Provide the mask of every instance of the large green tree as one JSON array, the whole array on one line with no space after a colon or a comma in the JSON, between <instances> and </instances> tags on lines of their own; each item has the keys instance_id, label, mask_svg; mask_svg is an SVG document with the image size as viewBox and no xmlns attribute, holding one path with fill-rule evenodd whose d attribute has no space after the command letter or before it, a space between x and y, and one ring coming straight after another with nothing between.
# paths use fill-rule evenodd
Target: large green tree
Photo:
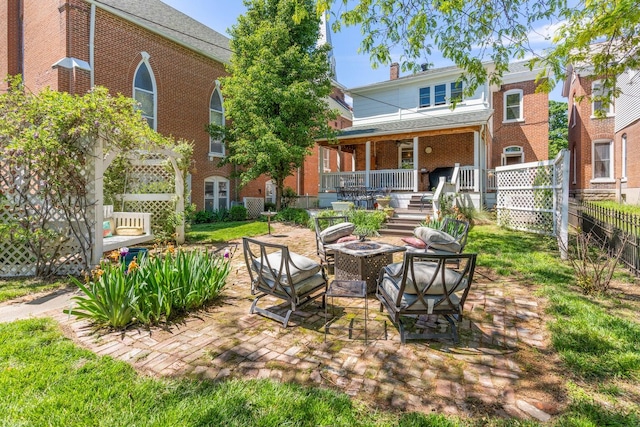
<instances>
[{"instance_id":1,"label":"large green tree","mask_svg":"<svg viewBox=\"0 0 640 427\"><path fill-rule=\"evenodd\" d=\"M568 107L566 102L561 102L550 100L549 105L549 158L553 160L560 150L568 148Z\"/></svg>"},{"instance_id":2,"label":"large green tree","mask_svg":"<svg viewBox=\"0 0 640 427\"><path fill-rule=\"evenodd\" d=\"M315 0L245 0L247 11L230 30L232 55L229 68L230 77L223 78L221 88L230 125L224 132L228 155L225 161L241 166L241 180L243 185L265 173L276 183L276 209L280 208L284 180L302 165L317 137L332 135L327 121L336 116L328 107L326 99L331 90L330 66L327 58L328 46L317 46L320 24L315 8ZM221 130L212 126L211 133Z\"/></svg>"},{"instance_id":3,"label":"large green tree","mask_svg":"<svg viewBox=\"0 0 640 427\"><path fill-rule=\"evenodd\" d=\"M628 68L637 69L640 61L640 10L637 0L590 0L569 3L565 0L358 0L318 0L318 11L326 11L334 3L340 4L333 10L338 10L339 20L333 25L360 25L364 37L361 47L362 52L369 53L374 64L391 62L391 49L398 45L403 52L401 60L404 69L416 69L419 63L428 63L432 50L436 50L465 71L466 90L471 94L487 77L483 61L494 61L496 69L487 76L492 83L498 83L510 60L533 57L532 63L541 63L553 73L542 81L542 88L548 89L564 77L567 64L588 68L588 72L603 78L607 95L615 94L615 77ZM544 25L558 26L550 41L554 45L545 52L534 52L529 41L532 34L538 34Z\"/></svg>"}]
</instances>

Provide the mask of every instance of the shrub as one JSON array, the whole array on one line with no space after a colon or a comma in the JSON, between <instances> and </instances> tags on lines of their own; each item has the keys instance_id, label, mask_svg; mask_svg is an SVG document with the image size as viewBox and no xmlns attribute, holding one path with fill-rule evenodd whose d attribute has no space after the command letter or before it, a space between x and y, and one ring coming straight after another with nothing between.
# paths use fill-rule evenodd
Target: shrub
<instances>
[{"instance_id":1,"label":"shrub","mask_svg":"<svg viewBox=\"0 0 640 427\"><path fill-rule=\"evenodd\" d=\"M276 207L275 203L269 202L270 201L265 201L264 207L265 211L274 212L276 211Z\"/></svg>"},{"instance_id":2,"label":"shrub","mask_svg":"<svg viewBox=\"0 0 640 427\"><path fill-rule=\"evenodd\" d=\"M229 212L229 219L232 221L245 221L247 218L247 209L243 206L238 205L231 207L231 208Z\"/></svg>"},{"instance_id":3,"label":"shrub","mask_svg":"<svg viewBox=\"0 0 640 427\"><path fill-rule=\"evenodd\" d=\"M383 210L370 211L359 209L349 209L351 210L343 211L325 210L318 212L317 217L321 218L335 216L346 216L348 221L354 223L355 227L354 234L359 234L369 236L378 234L378 231L382 226L386 219L386 215ZM314 220L311 217L306 224L311 230L315 230Z\"/></svg>"},{"instance_id":4,"label":"shrub","mask_svg":"<svg viewBox=\"0 0 640 427\"><path fill-rule=\"evenodd\" d=\"M213 215L210 211L201 210L194 213L191 219L193 223L197 224L204 223L208 223L213 222Z\"/></svg>"},{"instance_id":5,"label":"shrub","mask_svg":"<svg viewBox=\"0 0 640 427\"><path fill-rule=\"evenodd\" d=\"M308 212L304 209L294 208L285 208L280 211L273 219L277 221L292 222L299 225L306 225L309 220L309 216Z\"/></svg>"},{"instance_id":6,"label":"shrub","mask_svg":"<svg viewBox=\"0 0 640 427\"><path fill-rule=\"evenodd\" d=\"M103 260L85 284L74 278L70 278L84 294L73 298L77 306L68 311L69 314L88 319L99 325L121 329L135 322L148 326L171 320L175 315L199 308L216 298L224 288L230 269L229 257L225 256L212 256L205 251L176 251L170 246L166 253L132 261L127 267L120 259L120 254L116 252L110 256L111 260Z\"/></svg>"},{"instance_id":7,"label":"shrub","mask_svg":"<svg viewBox=\"0 0 640 427\"><path fill-rule=\"evenodd\" d=\"M285 187L282 194L281 204L281 208L284 209L288 208L295 204L296 201L298 196L296 192L290 187Z\"/></svg>"}]
</instances>

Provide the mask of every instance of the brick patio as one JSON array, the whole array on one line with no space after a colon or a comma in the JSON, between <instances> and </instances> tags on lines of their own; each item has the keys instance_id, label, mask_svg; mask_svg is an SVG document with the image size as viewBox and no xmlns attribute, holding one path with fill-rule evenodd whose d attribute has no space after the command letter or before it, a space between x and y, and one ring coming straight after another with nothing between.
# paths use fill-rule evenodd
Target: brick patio
<instances>
[{"instance_id":1,"label":"brick patio","mask_svg":"<svg viewBox=\"0 0 640 427\"><path fill-rule=\"evenodd\" d=\"M479 268L465 308L467 316L459 327L460 343L456 344L445 340L411 342L402 347L396 328L380 310L374 295L369 298L369 342L366 346L360 336L349 339L346 332L331 333L324 343L324 311L313 303L293 315L286 330L278 322L248 313L252 298L242 252L238 251L232 261L233 266L224 295L216 304L165 329L131 329L123 332L94 331L86 321L79 321L62 313L54 314L68 337L98 354L129 362L137 371L159 376L187 376L215 380L230 378L265 378L335 389L379 407L408 411L433 412L470 416L481 414L547 420L556 409L550 396L540 389L531 394L530 379L522 381L527 369L521 365L521 351L544 351L548 340L542 312L528 287L521 283L501 278L492 278L487 269ZM274 234L262 239L287 244L295 252L316 258L314 236L310 230L274 224ZM441 329L447 325L430 323L434 319L418 319L422 322ZM399 238L385 237L384 242L400 244ZM353 305L355 301L349 299L344 305ZM394 259L400 260L402 254L395 254Z\"/></svg>"}]
</instances>

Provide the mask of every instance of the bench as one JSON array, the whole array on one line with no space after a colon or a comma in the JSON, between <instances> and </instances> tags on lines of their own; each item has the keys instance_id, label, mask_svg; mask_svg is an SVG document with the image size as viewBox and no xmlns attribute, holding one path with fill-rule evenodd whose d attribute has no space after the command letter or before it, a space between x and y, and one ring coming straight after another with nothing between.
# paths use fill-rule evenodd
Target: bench
<instances>
[{"instance_id":1,"label":"bench","mask_svg":"<svg viewBox=\"0 0 640 427\"><path fill-rule=\"evenodd\" d=\"M111 221L112 236L104 237L103 242L103 252L111 251L124 246L130 246L153 241L154 237L151 230L151 213L125 212L113 212L113 205L104 205L104 221Z\"/></svg>"}]
</instances>

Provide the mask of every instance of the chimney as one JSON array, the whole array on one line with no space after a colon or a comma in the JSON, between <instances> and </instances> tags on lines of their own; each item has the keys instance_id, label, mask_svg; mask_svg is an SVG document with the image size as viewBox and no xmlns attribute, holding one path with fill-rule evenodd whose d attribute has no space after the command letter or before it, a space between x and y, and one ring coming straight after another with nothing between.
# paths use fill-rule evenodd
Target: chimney
<instances>
[{"instance_id":1,"label":"chimney","mask_svg":"<svg viewBox=\"0 0 640 427\"><path fill-rule=\"evenodd\" d=\"M395 62L391 64L390 69L390 80L395 80L399 78L399 64L396 62Z\"/></svg>"}]
</instances>

